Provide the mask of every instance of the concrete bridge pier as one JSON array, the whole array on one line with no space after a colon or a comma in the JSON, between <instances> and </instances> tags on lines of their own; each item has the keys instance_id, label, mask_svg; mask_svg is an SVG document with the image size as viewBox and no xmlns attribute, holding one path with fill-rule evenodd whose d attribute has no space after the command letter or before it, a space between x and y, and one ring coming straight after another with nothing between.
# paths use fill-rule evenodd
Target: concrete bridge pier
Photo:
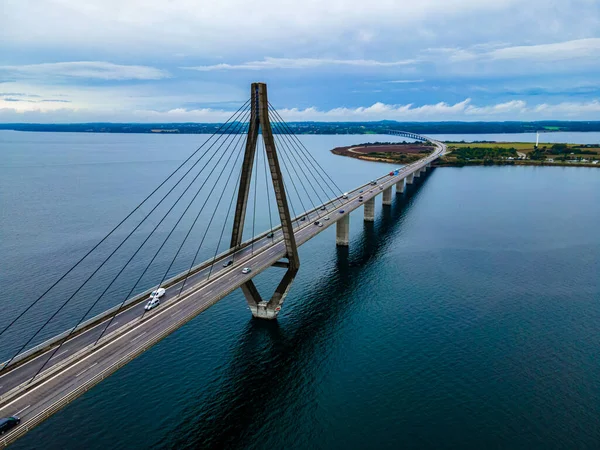
<instances>
[{"instance_id":1,"label":"concrete bridge pier","mask_svg":"<svg viewBox=\"0 0 600 450\"><path fill-rule=\"evenodd\" d=\"M413 175L415 178L419 178L421 174L421 169L417 169L414 173L413 171Z\"/></svg>"},{"instance_id":2,"label":"concrete bridge pier","mask_svg":"<svg viewBox=\"0 0 600 450\"><path fill-rule=\"evenodd\" d=\"M375 218L375 197L374 197L364 202L364 221L367 222L373 222Z\"/></svg>"},{"instance_id":3,"label":"concrete bridge pier","mask_svg":"<svg viewBox=\"0 0 600 450\"><path fill-rule=\"evenodd\" d=\"M421 168L421 172L424 173L426 172L427 168L427 166L424 166Z\"/></svg>"},{"instance_id":4,"label":"concrete bridge pier","mask_svg":"<svg viewBox=\"0 0 600 450\"><path fill-rule=\"evenodd\" d=\"M349 246L349 213L337 221L336 228L336 245L341 246Z\"/></svg>"},{"instance_id":5,"label":"concrete bridge pier","mask_svg":"<svg viewBox=\"0 0 600 450\"><path fill-rule=\"evenodd\" d=\"M406 184L408 185L413 184L414 178L414 173L410 173L406 178Z\"/></svg>"},{"instance_id":6,"label":"concrete bridge pier","mask_svg":"<svg viewBox=\"0 0 600 450\"><path fill-rule=\"evenodd\" d=\"M382 204L385 205L391 205L392 203L392 188L391 186L383 190L383 197Z\"/></svg>"},{"instance_id":7,"label":"concrete bridge pier","mask_svg":"<svg viewBox=\"0 0 600 450\"><path fill-rule=\"evenodd\" d=\"M406 180L402 179L396 183L396 194L400 194L404 192L405 185L404 182Z\"/></svg>"}]
</instances>

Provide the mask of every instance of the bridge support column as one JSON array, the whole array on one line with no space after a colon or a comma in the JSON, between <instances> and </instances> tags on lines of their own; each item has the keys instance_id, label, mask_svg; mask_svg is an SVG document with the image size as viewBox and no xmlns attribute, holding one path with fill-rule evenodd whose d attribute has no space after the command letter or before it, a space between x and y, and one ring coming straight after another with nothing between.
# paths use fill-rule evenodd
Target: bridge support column
<instances>
[{"instance_id":1,"label":"bridge support column","mask_svg":"<svg viewBox=\"0 0 600 450\"><path fill-rule=\"evenodd\" d=\"M424 166L421 168L421 172L424 173L426 172L427 168L427 166Z\"/></svg>"},{"instance_id":2,"label":"bridge support column","mask_svg":"<svg viewBox=\"0 0 600 450\"><path fill-rule=\"evenodd\" d=\"M410 173L406 178L406 184L408 185L413 184L414 178L414 173Z\"/></svg>"},{"instance_id":3,"label":"bridge support column","mask_svg":"<svg viewBox=\"0 0 600 450\"><path fill-rule=\"evenodd\" d=\"M405 188L404 179L403 179L396 183L396 194L400 194L403 193Z\"/></svg>"},{"instance_id":4,"label":"bridge support column","mask_svg":"<svg viewBox=\"0 0 600 450\"><path fill-rule=\"evenodd\" d=\"M391 186L383 190L383 197L382 204L385 205L391 205L392 203L392 188Z\"/></svg>"},{"instance_id":5,"label":"bridge support column","mask_svg":"<svg viewBox=\"0 0 600 450\"><path fill-rule=\"evenodd\" d=\"M247 281L240 287L246 299L252 314L254 318L269 319L276 319L281 309L281 307L290 289L298 270L297 268L289 267L270 300L268 301L263 300L252 280Z\"/></svg>"},{"instance_id":6,"label":"bridge support column","mask_svg":"<svg viewBox=\"0 0 600 450\"><path fill-rule=\"evenodd\" d=\"M421 174L421 169L417 169L414 173L413 171L413 176L417 178L419 178Z\"/></svg>"},{"instance_id":7,"label":"bridge support column","mask_svg":"<svg viewBox=\"0 0 600 450\"><path fill-rule=\"evenodd\" d=\"M347 213L344 217L337 221L336 234L336 245L341 246L349 246L349 220L350 216Z\"/></svg>"},{"instance_id":8,"label":"bridge support column","mask_svg":"<svg viewBox=\"0 0 600 450\"><path fill-rule=\"evenodd\" d=\"M373 222L375 218L375 197L374 197L364 202L364 221L367 222Z\"/></svg>"}]
</instances>

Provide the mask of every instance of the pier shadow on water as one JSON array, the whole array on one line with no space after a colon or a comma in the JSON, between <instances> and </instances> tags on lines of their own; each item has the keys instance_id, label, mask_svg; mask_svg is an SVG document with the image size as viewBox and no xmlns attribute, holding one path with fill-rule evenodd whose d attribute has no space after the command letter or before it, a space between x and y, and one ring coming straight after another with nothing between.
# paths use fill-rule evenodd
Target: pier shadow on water
<instances>
[{"instance_id":1,"label":"pier shadow on water","mask_svg":"<svg viewBox=\"0 0 600 450\"><path fill-rule=\"evenodd\" d=\"M346 247L336 247L335 265L329 272L325 272L312 286L310 291L304 293L285 324L280 322L250 319L239 339L239 345L234 351L219 388L208 400L190 407L183 414L175 432L166 434L162 441L156 444L161 448L256 448L277 445L271 441L279 434L294 429L294 423L281 423L282 411L289 407L299 409L309 406L317 380L313 366L327 356L323 349L336 333L337 328L353 305L350 293L354 291L362 273L370 267L373 258L390 244L392 236L401 229L406 216L419 195L421 185L425 184L431 172L427 172L412 185L407 185L404 194L396 194L391 206L383 207L375 222L365 222L363 231ZM299 448L315 447L308 435L306 441L296 443ZM363 214L360 209L355 212L356 217ZM205 385L199 385L198 390L205 390Z\"/></svg>"}]
</instances>

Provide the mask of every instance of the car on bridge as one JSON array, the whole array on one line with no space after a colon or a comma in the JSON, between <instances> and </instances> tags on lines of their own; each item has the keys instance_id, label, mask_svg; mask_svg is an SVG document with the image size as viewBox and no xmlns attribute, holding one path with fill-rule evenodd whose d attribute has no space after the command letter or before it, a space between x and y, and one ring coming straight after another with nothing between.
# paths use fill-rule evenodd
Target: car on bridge
<instances>
[{"instance_id":1,"label":"car on bridge","mask_svg":"<svg viewBox=\"0 0 600 450\"><path fill-rule=\"evenodd\" d=\"M361 202L363 201L363 196L362 195L358 197L360 198L358 199L360 203Z\"/></svg>"},{"instance_id":2,"label":"car on bridge","mask_svg":"<svg viewBox=\"0 0 600 450\"><path fill-rule=\"evenodd\" d=\"M228 261L224 262L222 266L225 267L227 267L233 264L233 260L226 260Z\"/></svg>"},{"instance_id":3,"label":"car on bridge","mask_svg":"<svg viewBox=\"0 0 600 450\"><path fill-rule=\"evenodd\" d=\"M242 272L243 274L247 274L251 272L251 268L247 267L243 268Z\"/></svg>"},{"instance_id":4,"label":"car on bridge","mask_svg":"<svg viewBox=\"0 0 600 450\"><path fill-rule=\"evenodd\" d=\"M21 421L19 417L15 416L12 416L0 419L0 435L1 435L9 431L13 428L20 424Z\"/></svg>"},{"instance_id":5,"label":"car on bridge","mask_svg":"<svg viewBox=\"0 0 600 450\"><path fill-rule=\"evenodd\" d=\"M376 180L372 180L370 183L370 185L376 186L375 185L377 184Z\"/></svg>"},{"instance_id":6,"label":"car on bridge","mask_svg":"<svg viewBox=\"0 0 600 450\"><path fill-rule=\"evenodd\" d=\"M274 233L272 232L271 232L265 237L269 238L273 238L274 237Z\"/></svg>"},{"instance_id":7,"label":"car on bridge","mask_svg":"<svg viewBox=\"0 0 600 450\"><path fill-rule=\"evenodd\" d=\"M348 194L348 192L344 192L342 198L344 199L348 199L349 192Z\"/></svg>"},{"instance_id":8,"label":"car on bridge","mask_svg":"<svg viewBox=\"0 0 600 450\"><path fill-rule=\"evenodd\" d=\"M147 312L148 311L154 308L160 304L160 301L158 297L152 297L147 303L144 308Z\"/></svg>"},{"instance_id":9,"label":"car on bridge","mask_svg":"<svg viewBox=\"0 0 600 450\"><path fill-rule=\"evenodd\" d=\"M159 288L156 290L152 291L150 295L150 299L162 297L165 293L166 292L164 288Z\"/></svg>"}]
</instances>

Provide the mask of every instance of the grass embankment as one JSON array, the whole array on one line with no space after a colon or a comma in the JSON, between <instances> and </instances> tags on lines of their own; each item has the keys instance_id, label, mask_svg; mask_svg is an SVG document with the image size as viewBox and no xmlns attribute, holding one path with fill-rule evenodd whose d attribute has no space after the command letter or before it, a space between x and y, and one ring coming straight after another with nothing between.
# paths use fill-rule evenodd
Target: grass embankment
<instances>
[{"instance_id":1,"label":"grass embankment","mask_svg":"<svg viewBox=\"0 0 600 450\"><path fill-rule=\"evenodd\" d=\"M570 165L600 167L600 145L558 144L551 144L539 145L537 149L533 143L523 143L511 142L507 143L493 142L483 142L461 143L447 143L450 153L436 161L435 165L442 166L489 165Z\"/></svg>"}]
</instances>

